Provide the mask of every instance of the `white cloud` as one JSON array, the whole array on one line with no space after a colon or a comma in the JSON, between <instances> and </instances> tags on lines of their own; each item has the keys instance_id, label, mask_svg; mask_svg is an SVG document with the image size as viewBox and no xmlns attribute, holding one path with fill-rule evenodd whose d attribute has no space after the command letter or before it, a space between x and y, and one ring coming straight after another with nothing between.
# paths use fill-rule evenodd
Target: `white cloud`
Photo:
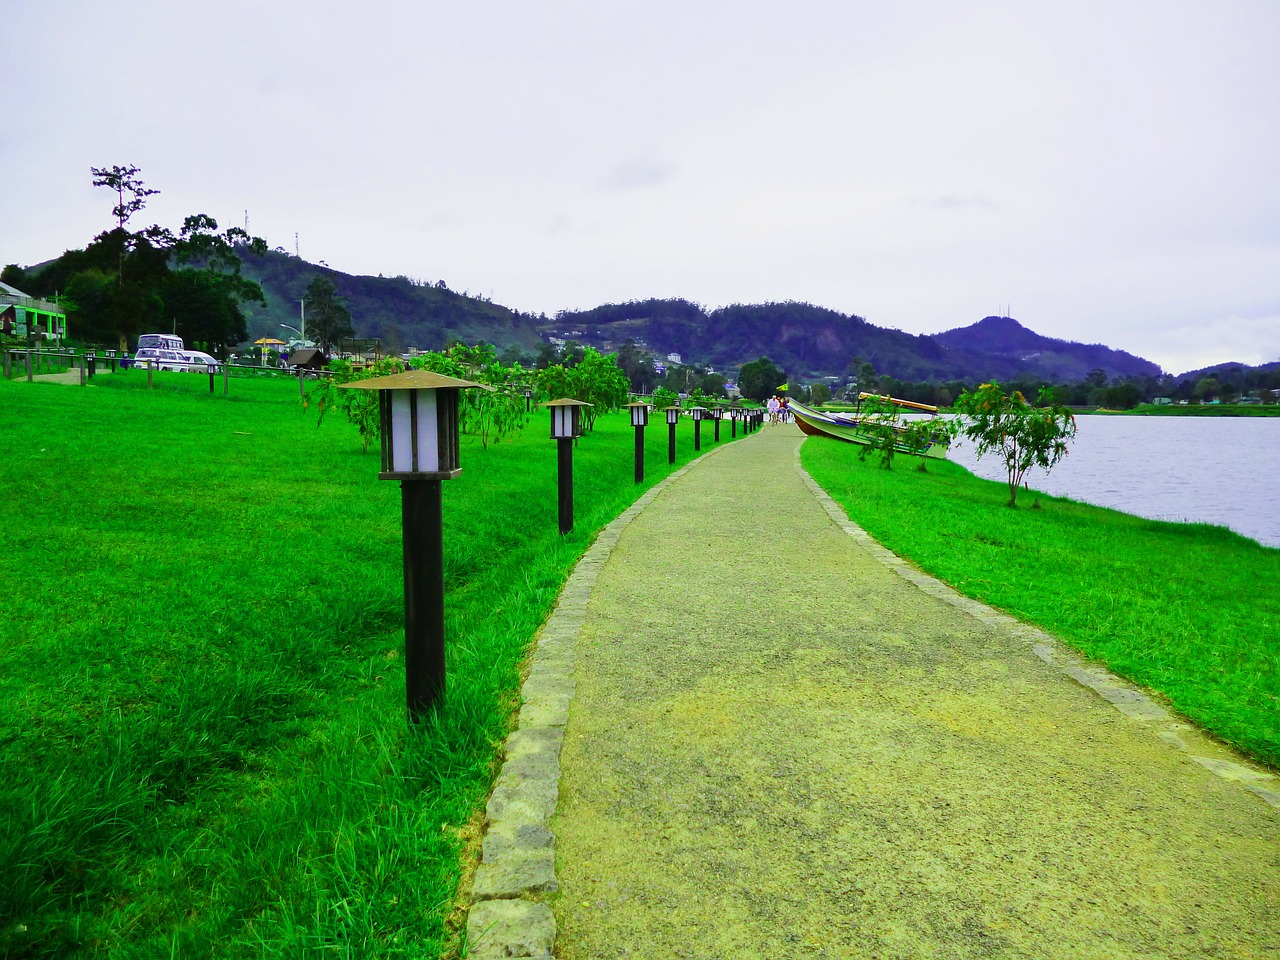
<instances>
[{"instance_id":1,"label":"white cloud","mask_svg":"<svg viewBox=\"0 0 1280 960\"><path fill-rule=\"evenodd\" d=\"M798 0L784 8L761 0L603 4L580 0L474 5L227 0L213 18L187 5L125 0L108 9L80 0L17 4L7 24L14 36L57 37L58 69L15 71L4 122L24 138L0 137L7 189L0 197L0 262L34 263L86 242L109 224L111 198L89 186L88 166L135 163L160 191L145 218L171 224L196 211L239 224L247 207L254 230L291 251L299 231L303 255L354 272L446 277L452 286L489 290L514 308L551 311L618 298L679 295L708 304L801 298L916 333L967 325L1011 302L1016 318L1045 335L1116 346L1178 371L1221 359L1275 359L1280 267L1280 127L1275 122L1280 4L1247 1L1149 0L1032 4L1010 0L918 0L896 5Z\"/></svg>"},{"instance_id":2,"label":"white cloud","mask_svg":"<svg viewBox=\"0 0 1280 960\"><path fill-rule=\"evenodd\" d=\"M1212 320L1202 325L1181 326L1164 331L1152 346L1153 351L1164 359L1162 363L1167 372L1181 373L1225 362L1239 362L1252 365L1280 361L1280 313L1271 316L1251 317L1230 316Z\"/></svg>"},{"instance_id":3,"label":"white cloud","mask_svg":"<svg viewBox=\"0 0 1280 960\"><path fill-rule=\"evenodd\" d=\"M637 157L613 167L604 178L604 185L615 190L627 190L651 187L664 183L675 175L677 169L670 164L645 157Z\"/></svg>"}]
</instances>

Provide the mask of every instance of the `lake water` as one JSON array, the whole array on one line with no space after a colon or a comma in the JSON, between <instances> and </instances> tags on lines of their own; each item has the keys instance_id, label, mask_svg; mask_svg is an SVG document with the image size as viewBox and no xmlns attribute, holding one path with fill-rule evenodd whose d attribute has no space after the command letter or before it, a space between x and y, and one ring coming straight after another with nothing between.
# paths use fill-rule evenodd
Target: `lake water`
<instances>
[{"instance_id":1,"label":"lake water","mask_svg":"<svg viewBox=\"0 0 1280 960\"><path fill-rule=\"evenodd\" d=\"M1280 418L1254 418L1078 416L1078 432L1068 455L1048 474L1034 468L1025 475L1030 488L1153 519L1212 523L1225 526L1268 546L1280 547ZM972 443L962 438L950 449L949 458L984 478L1005 481L1005 470L992 453L976 462Z\"/></svg>"}]
</instances>

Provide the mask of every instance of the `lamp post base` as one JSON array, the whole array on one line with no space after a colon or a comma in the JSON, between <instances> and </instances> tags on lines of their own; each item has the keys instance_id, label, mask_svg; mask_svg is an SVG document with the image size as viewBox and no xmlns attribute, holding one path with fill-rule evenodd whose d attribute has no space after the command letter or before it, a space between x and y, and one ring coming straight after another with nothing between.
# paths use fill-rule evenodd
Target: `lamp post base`
<instances>
[{"instance_id":1,"label":"lamp post base","mask_svg":"<svg viewBox=\"0 0 1280 960\"><path fill-rule=\"evenodd\" d=\"M569 534L573 527L573 474L572 469L573 439L557 439L558 449L558 499L559 531L561 535Z\"/></svg>"},{"instance_id":2,"label":"lamp post base","mask_svg":"<svg viewBox=\"0 0 1280 960\"><path fill-rule=\"evenodd\" d=\"M434 706L445 699L445 669L442 501L441 479L402 479L402 525L404 572L406 696L410 722L417 722Z\"/></svg>"}]
</instances>

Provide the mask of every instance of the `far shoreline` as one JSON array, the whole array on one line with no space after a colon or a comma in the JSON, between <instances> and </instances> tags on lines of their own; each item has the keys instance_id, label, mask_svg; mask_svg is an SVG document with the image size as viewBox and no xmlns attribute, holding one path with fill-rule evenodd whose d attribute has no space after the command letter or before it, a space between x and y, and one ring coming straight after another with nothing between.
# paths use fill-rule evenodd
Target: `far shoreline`
<instances>
[{"instance_id":1,"label":"far shoreline","mask_svg":"<svg viewBox=\"0 0 1280 960\"><path fill-rule=\"evenodd\" d=\"M1073 408L1073 412L1079 415L1133 416L1178 416L1201 417L1280 417L1280 404L1142 404L1134 408L1126 410L1116 410L1104 408Z\"/></svg>"}]
</instances>

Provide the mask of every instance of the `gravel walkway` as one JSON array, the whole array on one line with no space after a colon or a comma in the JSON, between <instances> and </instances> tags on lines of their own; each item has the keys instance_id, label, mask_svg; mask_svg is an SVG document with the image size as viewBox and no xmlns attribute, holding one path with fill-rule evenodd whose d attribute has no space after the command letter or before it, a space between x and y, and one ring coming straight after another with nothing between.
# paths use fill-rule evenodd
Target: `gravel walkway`
<instances>
[{"instance_id":1,"label":"gravel walkway","mask_svg":"<svg viewBox=\"0 0 1280 960\"><path fill-rule=\"evenodd\" d=\"M555 956L565 960L636 958L1280 958L1280 795L1269 780L1106 673L1081 664L1050 638L968 601L892 559L852 526L837 523L798 466L795 428L769 427L698 462L611 536L607 562L596 561L571 632L577 674L566 725L550 727L563 774L545 818L554 836L555 875L513 905L555 914ZM546 944L502 945L496 927L473 908L473 955L545 955Z\"/></svg>"}]
</instances>

